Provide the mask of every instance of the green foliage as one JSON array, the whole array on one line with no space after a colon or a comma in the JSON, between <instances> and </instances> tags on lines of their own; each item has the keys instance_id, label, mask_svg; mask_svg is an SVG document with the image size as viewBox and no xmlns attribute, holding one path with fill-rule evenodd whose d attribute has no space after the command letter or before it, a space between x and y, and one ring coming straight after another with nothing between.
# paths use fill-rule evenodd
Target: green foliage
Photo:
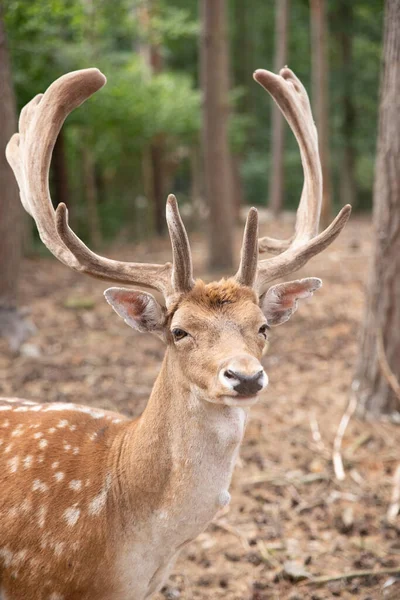
<instances>
[{"instance_id":1,"label":"green foliage","mask_svg":"<svg viewBox=\"0 0 400 600\"><path fill-rule=\"evenodd\" d=\"M199 145L201 124L201 94L199 89L198 52L200 31L198 0L154 0L150 5L143 0L7 0L5 15L19 109L37 93L44 90L56 78L68 71L96 65L109 77L107 85L69 118L65 129L66 153L73 220L83 234L88 233L82 164L82 149L89 146L95 160L100 213L103 230L109 236L115 235L137 210L146 215L144 164L149 148L154 140L162 138L168 157L182 156L170 183L171 191L179 190L183 197L190 197L190 147ZM347 135L343 125L343 95L350 92L355 112L354 146L356 158L355 168L359 207L370 207L373 176L376 135L383 4L380 0L358 0L352 4L352 18L347 18L343 0L329 0L330 120L334 196L340 205L339 195L343 146ZM271 102L264 91L252 79L252 72L259 67L273 69L275 2L229 0L229 29L231 56L230 140L232 149L241 159L246 202L267 205L270 170L270 128ZM310 90L311 65L309 25L309 3L305 0L292 0L289 30L289 64ZM285 161L285 207L296 207L300 195L303 178L297 144L287 129ZM340 40L342 32L352 37L353 59L351 70L342 62ZM155 47L161 59L162 67L151 72L141 49ZM139 11L151 5L147 27L143 27Z\"/></svg>"}]
</instances>

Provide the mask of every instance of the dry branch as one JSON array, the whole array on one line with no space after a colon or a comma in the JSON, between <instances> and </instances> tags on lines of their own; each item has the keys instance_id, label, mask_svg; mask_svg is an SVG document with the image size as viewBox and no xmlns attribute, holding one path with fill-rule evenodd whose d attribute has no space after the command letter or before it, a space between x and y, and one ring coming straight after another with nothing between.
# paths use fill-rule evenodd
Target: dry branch
<instances>
[{"instance_id":1,"label":"dry branch","mask_svg":"<svg viewBox=\"0 0 400 600\"><path fill-rule=\"evenodd\" d=\"M346 410L341 419L333 444L333 452L332 457L335 476L339 481L344 480L346 476L345 474L341 452L342 441L349 422L357 407L357 397L353 390Z\"/></svg>"},{"instance_id":2,"label":"dry branch","mask_svg":"<svg viewBox=\"0 0 400 600\"><path fill-rule=\"evenodd\" d=\"M391 501L387 513L387 519L389 523L394 523L400 510L400 463L396 469L393 478L393 487Z\"/></svg>"},{"instance_id":3,"label":"dry branch","mask_svg":"<svg viewBox=\"0 0 400 600\"><path fill-rule=\"evenodd\" d=\"M398 567L390 568L378 570L372 570L356 571L330 576L325 576L317 577L307 581L303 581L300 585L318 584L323 584L344 579L348 580L360 577L376 576L391 575L396 575L400 574L400 566Z\"/></svg>"}]
</instances>

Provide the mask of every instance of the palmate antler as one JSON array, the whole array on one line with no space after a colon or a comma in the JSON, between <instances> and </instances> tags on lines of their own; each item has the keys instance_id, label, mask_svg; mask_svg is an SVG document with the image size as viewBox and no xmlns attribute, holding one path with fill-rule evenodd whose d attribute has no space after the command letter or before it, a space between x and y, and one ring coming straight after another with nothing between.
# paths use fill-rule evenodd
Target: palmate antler
<instances>
[{"instance_id":1,"label":"palmate antler","mask_svg":"<svg viewBox=\"0 0 400 600\"><path fill-rule=\"evenodd\" d=\"M257 226L253 223L251 239L246 241L247 251L243 245L241 266L236 276L240 282L252 281L260 294L264 292L269 282L292 273L300 268L314 256L322 251L333 242L345 225L350 215L351 209L350 205L344 206L331 224L318 236L318 231L322 200L322 174L318 146L318 138L307 93L303 85L290 69L286 67L277 75L265 70L257 70L253 78L268 91L281 110L292 130L299 144L304 174L304 184L296 219L295 233L289 240L281 240L265 237L258 240L259 252L267 251L279 255L258 262L256 275L254 254L256 246Z\"/></svg>"},{"instance_id":2,"label":"palmate antler","mask_svg":"<svg viewBox=\"0 0 400 600\"><path fill-rule=\"evenodd\" d=\"M168 301L177 295L190 291L194 285L191 251L186 231L182 222L175 197L168 196L166 216L172 247L173 261L162 265L116 261L95 254L75 234L68 225L68 212L65 204L61 204L54 210L50 196L48 179L52 152L62 124L70 112L81 104L105 84L106 79L100 71L93 68L70 73L56 80L44 94L39 94L25 106L21 113L18 132L11 139L6 150L6 155L18 182L22 204L35 221L42 241L61 262L77 271L108 281L149 287L160 291ZM285 67L278 75L262 70L256 71L254 77L271 95L280 108L293 131L299 144L305 177L303 190L297 214L295 234L291 239L282 241L269 238L258 239L258 217L256 209L251 209L246 222L239 269L235 277L240 284L256 288L260 294L264 292L268 283L300 268L313 256L328 246L338 235L348 219L351 209L348 204L325 231L317 236L322 199L322 180L317 135L307 94L299 79ZM269 259L258 261L258 249L280 254Z\"/></svg>"},{"instance_id":3,"label":"palmate antler","mask_svg":"<svg viewBox=\"0 0 400 600\"><path fill-rule=\"evenodd\" d=\"M53 254L62 262L73 269L107 281L148 286L163 293L166 298L174 294L188 291L193 285L191 253L186 232L180 217L175 196L169 196L167 204L167 221L172 244L173 262L162 265L154 264L123 262L109 259L93 253L74 233L68 225L68 212L65 204L60 204L55 212L50 196L48 179L52 152L58 135L64 121L70 112L81 104L106 83L106 78L99 70L92 68L66 74L54 82L44 94L39 94L28 103L21 112L19 123L19 133L14 134L6 148L6 155L18 182L22 204L27 212L34 218L42 241Z\"/></svg>"}]
</instances>

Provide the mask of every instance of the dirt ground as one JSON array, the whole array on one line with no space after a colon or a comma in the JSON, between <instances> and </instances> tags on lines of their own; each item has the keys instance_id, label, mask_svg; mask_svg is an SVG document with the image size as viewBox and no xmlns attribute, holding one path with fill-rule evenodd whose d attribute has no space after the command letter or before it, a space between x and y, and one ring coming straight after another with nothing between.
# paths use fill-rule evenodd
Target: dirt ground
<instances>
[{"instance_id":1,"label":"dirt ground","mask_svg":"<svg viewBox=\"0 0 400 600\"><path fill-rule=\"evenodd\" d=\"M286 324L272 331L269 351L263 361L271 383L253 412L233 478L231 505L182 554L165 589L156 598L191 600L219 599L234 600L320 600L334 598L371 600L400 598L400 581L389 573L340 579L318 584L313 581L315 577L340 575L355 571L384 571L400 567L400 517L391 526L385 518L391 495L393 473L400 459L400 427L389 423L366 423L353 418L343 438L343 455L346 477L341 483L335 479L332 463L332 443L347 403L358 349L357 343L370 250L370 227L366 219L354 218L336 243L302 270L301 275L322 277L325 286ZM0 393L36 400L71 401L117 410L131 416L141 414L164 356L162 343L152 336L136 334L114 314L101 296L106 285L71 272L50 257L25 260L21 280L21 302L29 307L38 333L24 345L21 355L13 356L1 340L0 345ZM108 255L129 260L165 261L169 256L168 242L154 242L147 245L109 249ZM204 274L205 244L197 234L192 242L197 275ZM289 234L290 221L280 224L263 224L263 230Z\"/></svg>"}]
</instances>

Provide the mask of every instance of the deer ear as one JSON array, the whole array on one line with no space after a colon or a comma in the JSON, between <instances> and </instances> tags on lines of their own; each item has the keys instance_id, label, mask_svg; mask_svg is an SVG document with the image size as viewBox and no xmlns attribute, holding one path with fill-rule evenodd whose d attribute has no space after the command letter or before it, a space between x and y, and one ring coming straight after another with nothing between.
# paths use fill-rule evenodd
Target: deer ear
<instances>
[{"instance_id":1,"label":"deer ear","mask_svg":"<svg viewBox=\"0 0 400 600\"><path fill-rule=\"evenodd\" d=\"M269 325L276 326L286 322L297 309L299 300L312 296L314 292L322 286L322 281L317 278L306 278L304 279L278 284L272 287L264 294L260 297L260 306L266 318Z\"/></svg>"},{"instance_id":2,"label":"deer ear","mask_svg":"<svg viewBox=\"0 0 400 600\"><path fill-rule=\"evenodd\" d=\"M113 287L106 290L104 294L107 301L121 318L131 327L141 332L147 332L162 333L165 320L164 309L151 294L144 292L122 288Z\"/></svg>"}]
</instances>

